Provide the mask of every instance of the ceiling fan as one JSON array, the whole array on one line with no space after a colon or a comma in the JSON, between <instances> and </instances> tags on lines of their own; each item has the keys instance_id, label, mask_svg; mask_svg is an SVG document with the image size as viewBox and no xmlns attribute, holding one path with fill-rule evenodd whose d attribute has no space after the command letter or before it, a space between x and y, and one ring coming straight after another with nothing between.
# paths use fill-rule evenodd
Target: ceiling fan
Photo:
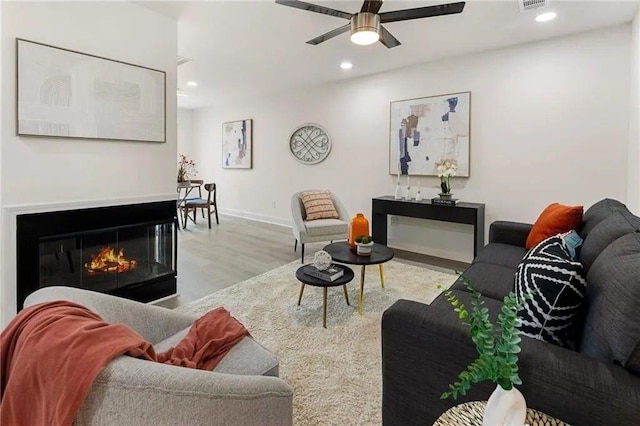
<instances>
[{"instance_id":1,"label":"ceiling fan","mask_svg":"<svg viewBox=\"0 0 640 426\"><path fill-rule=\"evenodd\" d=\"M351 30L351 42L362 45L368 45L379 41L388 48L398 47L401 43L385 28L380 24L385 23L462 13L466 2L461 2L378 13L382 5L383 0L365 0L360 11L353 14L334 9L297 0L276 0L277 4L333 16L349 20L350 23L321 35L306 42L312 45L316 45L345 32Z\"/></svg>"}]
</instances>

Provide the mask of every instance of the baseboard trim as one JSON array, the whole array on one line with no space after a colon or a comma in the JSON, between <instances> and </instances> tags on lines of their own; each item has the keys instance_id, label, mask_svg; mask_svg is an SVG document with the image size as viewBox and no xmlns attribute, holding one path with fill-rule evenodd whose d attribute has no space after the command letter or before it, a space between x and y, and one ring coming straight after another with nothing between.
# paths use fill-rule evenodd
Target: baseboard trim
<instances>
[{"instance_id":1,"label":"baseboard trim","mask_svg":"<svg viewBox=\"0 0 640 426\"><path fill-rule=\"evenodd\" d=\"M392 248L396 257L408 260L433 265L439 267L461 272L467 269L470 265L470 263L428 255L395 248Z\"/></svg>"},{"instance_id":2,"label":"baseboard trim","mask_svg":"<svg viewBox=\"0 0 640 426\"><path fill-rule=\"evenodd\" d=\"M284 219L279 217L271 216L255 213L243 211L230 209L220 209L219 213L224 215L257 221L258 222L266 223L280 226L288 228L291 228L291 219Z\"/></svg>"}]
</instances>

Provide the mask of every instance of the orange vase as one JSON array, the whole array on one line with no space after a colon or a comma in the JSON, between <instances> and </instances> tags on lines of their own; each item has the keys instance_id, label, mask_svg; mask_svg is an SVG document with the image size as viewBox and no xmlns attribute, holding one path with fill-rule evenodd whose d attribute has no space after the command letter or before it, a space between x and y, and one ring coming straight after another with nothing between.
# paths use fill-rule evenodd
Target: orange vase
<instances>
[{"instance_id":1,"label":"orange vase","mask_svg":"<svg viewBox=\"0 0 640 426\"><path fill-rule=\"evenodd\" d=\"M356 247L355 242L355 238L359 236L366 235L370 235L369 230L369 222L365 216L361 213L357 213L355 217L352 220L349 229L349 237L348 241L350 246L354 249Z\"/></svg>"}]
</instances>

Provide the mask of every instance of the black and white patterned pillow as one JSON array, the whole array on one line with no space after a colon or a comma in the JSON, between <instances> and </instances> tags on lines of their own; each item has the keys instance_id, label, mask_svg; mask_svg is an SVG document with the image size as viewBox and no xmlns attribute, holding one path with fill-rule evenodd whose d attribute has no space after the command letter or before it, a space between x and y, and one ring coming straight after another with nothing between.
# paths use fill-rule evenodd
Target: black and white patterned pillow
<instances>
[{"instance_id":1,"label":"black and white patterned pillow","mask_svg":"<svg viewBox=\"0 0 640 426\"><path fill-rule=\"evenodd\" d=\"M581 263L572 260L567 246L561 235L556 235L541 242L531 249L524 257L518 268L515 278L515 292L519 301L523 296L531 292L533 296L525 298L524 307L519 313L521 334L533 338L566 347L571 347L574 333L574 320L579 312L583 301L586 289L586 284Z\"/></svg>"}]
</instances>

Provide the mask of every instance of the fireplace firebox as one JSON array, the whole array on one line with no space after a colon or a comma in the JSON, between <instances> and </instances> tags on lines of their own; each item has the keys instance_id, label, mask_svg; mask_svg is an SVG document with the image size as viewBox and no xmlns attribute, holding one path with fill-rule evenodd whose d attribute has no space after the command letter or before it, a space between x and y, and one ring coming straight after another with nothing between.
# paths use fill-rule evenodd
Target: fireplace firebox
<instances>
[{"instance_id":1,"label":"fireplace firebox","mask_svg":"<svg viewBox=\"0 0 640 426\"><path fill-rule=\"evenodd\" d=\"M61 285L87 289L146 302L168 296L176 293L177 260L177 221L174 201L148 203L21 215L17 216L17 309L21 309L25 298L38 288Z\"/></svg>"}]
</instances>

